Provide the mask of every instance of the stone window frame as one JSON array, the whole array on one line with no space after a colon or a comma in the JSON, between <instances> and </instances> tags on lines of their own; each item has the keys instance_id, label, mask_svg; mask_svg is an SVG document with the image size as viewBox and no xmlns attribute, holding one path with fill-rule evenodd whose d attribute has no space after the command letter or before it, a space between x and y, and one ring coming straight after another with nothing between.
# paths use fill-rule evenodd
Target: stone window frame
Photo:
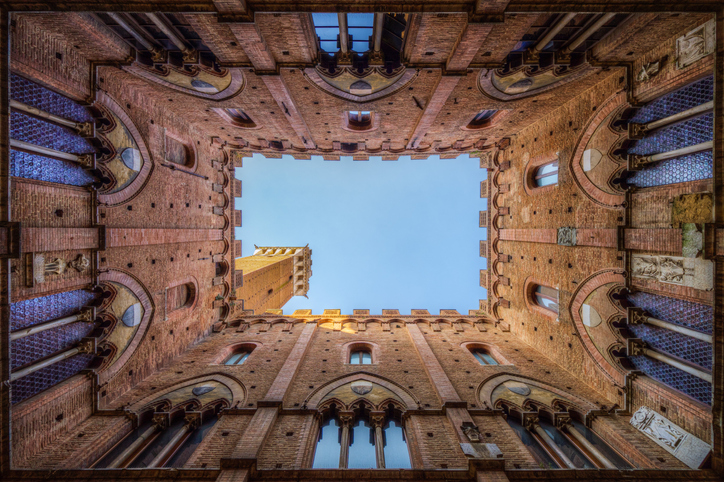
<instances>
[{"instance_id":1,"label":"stone window frame","mask_svg":"<svg viewBox=\"0 0 724 482\"><path fill-rule=\"evenodd\" d=\"M210 364L211 365L226 366L242 366L240 365L226 365L226 362L230 356L241 351L246 351L251 355L254 351L263 345L263 343L251 341L241 341L226 346L218 353ZM243 365L248 364L248 359L242 364Z\"/></svg>"},{"instance_id":2,"label":"stone window frame","mask_svg":"<svg viewBox=\"0 0 724 482\"><path fill-rule=\"evenodd\" d=\"M527 307L530 312L538 314L542 316L553 320L559 322L559 316L562 309L560 303L560 289L552 287L550 285L529 276L525 281L523 291L523 297ZM535 298L535 290L537 286L542 286L557 290L559 294L559 312L557 313L538 304L537 300Z\"/></svg>"},{"instance_id":3,"label":"stone window frame","mask_svg":"<svg viewBox=\"0 0 724 482\"><path fill-rule=\"evenodd\" d=\"M466 131L477 131L489 129L494 127L498 125L508 113L508 110L497 110L487 121L481 125L471 125L474 121L476 117L480 114L480 111L469 117L467 121L460 129ZM483 109L486 110L495 110L493 109Z\"/></svg>"},{"instance_id":4,"label":"stone window frame","mask_svg":"<svg viewBox=\"0 0 724 482\"><path fill-rule=\"evenodd\" d=\"M199 290L199 285L197 281L194 277L191 276L174 282L165 288L164 293L164 311L165 319L168 319L170 314L174 314L183 313L187 314L193 312L196 308L198 303L200 291ZM190 285L194 289L190 294L190 298L184 306L169 312L167 304L167 295L169 290L184 284Z\"/></svg>"},{"instance_id":5,"label":"stone window frame","mask_svg":"<svg viewBox=\"0 0 724 482\"><path fill-rule=\"evenodd\" d=\"M537 156L530 160L526 165L523 175L523 183L526 193L530 196L534 196L549 193L557 188L560 184L561 160L558 152ZM538 168L554 162L558 162L558 182L548 186L537 186L534 178Z\"/></svg>"},{"instance_id":6,"label":"stone window frame","mask_svg":"<svg viewBox=\"0 0 724 482\"><path fill-rule=\"evenodd\" d=\"M358 126L354 126L352 121L350 120L349 115L351 111L344 111L341 116L342 122L341 126L343 130L356 133L363 132L371 132L377 130L380 126L382 116L378 115L374 110L369 110L370 114L370 119L367 125L370 127ZM362 108L361 108L356 111L362 111Z\"/></svg>"},{"instance_id":7,"label":"stone window frame","mask_svg":"<svg viewBox=\"0 0 724 482\"><path fill-rule=\"evenodd\" d=\"M198 156L195 144L191 141L185 140L184 137L178 135L164 128L163 152L164 160L178 166L184 170L191 172L196 172L198 165ZM166 142L166 138L170 138L182 144L185 148L188 156L187 163L183 165L177 164L167 159L166 154L167 154L166 149L167 144Z\"/></svg>"},{"instance_id":8,"label":"stone window frame","mask_svg":"<svg viewBox=\"0 0 724 482\"><path fill-rule=\"evenodd\" d=\"M497 361L498 365L485 365L488 366L514 366L500 351L497 346L488 343L475 341L466 341L459 344L463 348L464 348L468 356L478 365L482 366L474 355L473 350L479 349L484 350Z\"/></svg>"},{"instance_id":9,"label":"stone window frame","mask_svg":"<svg viewBox=\"0 0 724 482\"><path fill-rule=\"evenodd\" d=\"M379 344L365 340L357 340L346 343L342 347L341 353L342 357L342 364L345 366L355 366L359 367L379 365L380 355L381 350ZM371 356L372 360L370 365L354 364L350 363L350 358L353 351L357 351L359 350L368 350Z\"/></svg>"},{"instance_id":10,"label":"stone window frame","mask_svg":"<svg viewBox=\"0 0 724 482\"><path fill-rule=\"evenodd\" d=\"M252 119L252 117L244 111L244 112L249 118L252 124L246 124L241 122L237 120L228 113L226 108L212 108L213 111L229 124L235 127L248 130L257 130L262 128L263 126Z\"/></svg>"}]
</instances>

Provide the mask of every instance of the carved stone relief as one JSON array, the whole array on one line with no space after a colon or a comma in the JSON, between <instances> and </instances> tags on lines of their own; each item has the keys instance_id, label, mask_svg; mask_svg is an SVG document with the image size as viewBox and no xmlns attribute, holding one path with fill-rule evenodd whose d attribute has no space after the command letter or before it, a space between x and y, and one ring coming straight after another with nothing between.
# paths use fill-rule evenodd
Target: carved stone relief
<instances>
[{"instance_id":1,"label":"carved stone relief","mask_svg":"<svg viewBox=\"0 0 724 482\"><path fill-rule=\"evenodd\" d=\"M558 228L557 237L557 244L565 246L576 246L576 234L577 232L576 228L570 227L562 227Z\"/></svg>"},{"instance_id":2,"label":"carved stone relief","mask_svg":"<svg viewBox=\"0 0 724 482\"><path fill-rule=\"evenodd\" d=\"M81 273L88 269L91 261L82 254L80 254L74 259L68 262L61 258L56 258L50 257L46 259L45 255L41 254L36 254L33 258L32 266L33 278L36 283L44 283L46 276L59 275L65 273L67 267L72 268Z\"/></svg>"},{"instance_id":3,"label":"carved stone relief","mask_svg":"<svg viewBox=\"0 0 724 482\"><path fill-rule=\"evenodd\" d=\"M683 36L678 38L676 42L677 68L682 69L694 63L700 59L714 52L715 48L715 27L714 18Z\"/></svg>"},{"instance_id":4,"label":"carved stone relief","mask_svg":"<svg viewBox=\"0 0 724 482\"><path fill-rule=\"evenodd\" d=\"M713 290L714 267L712 261L699 258L690 258L666 256L655 256L634 254L632 258L632 276L635 278L652 279L660 282L690 287L702 290Z\"/></svg>"},{"instance_id":5,"label":"carved stone relief","mask_svg":"<svg viewBox=\"0 0 724 482\"><path fill-rule=\"evenodd\" d=\"M698 469L706 459L711 450L711 446L647 407L641 406L633 415L629 423L692 469Z\"/></svg>"}]
</instances>

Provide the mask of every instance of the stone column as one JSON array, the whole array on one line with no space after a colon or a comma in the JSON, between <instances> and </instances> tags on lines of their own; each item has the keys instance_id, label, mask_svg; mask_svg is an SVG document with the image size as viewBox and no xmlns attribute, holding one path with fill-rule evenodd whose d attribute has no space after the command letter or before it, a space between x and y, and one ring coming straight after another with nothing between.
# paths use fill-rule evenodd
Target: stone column
<instances>
[{"instance_id":1,"label":"stone column","mask_svg":"<svg viewBox=\"0 0 724 482\"><path fill-rule=\"evenodd\" d=\"M201 421L201 412L188 412L185 416L185 423L174 435L151 462L149 463L148 467L160 467L167 462L167 459L177 447L179 443L185 435L198 427Z\"/></svg>"},{"instance_id":2,"label":"stone column","mask_svg":"<svg viewBox=\"0 0 724 482\"><path fill-rule=\"evenodd\" d=\"M45 358L31 365L11 373L10 377L10 381L14 381L53 364L81 353L94 354L96 351L96 338L88 338L81 340L76 347L67 350Z\"/></svg>"},{"instance_id":3,"label":"stone column","mask_svg":"<svg viewBox=\"0 0 724 482\"><path fill-rule=\"evenodd\" d=\"M350 435L350 428L354 418L354 412L348 411L339 412L339 421L342 429L341 440L341 445L339 465L339 469L347 468L348 462Z\"/></svg>"},{"instance_id":4,"label":"stone column","mask_svg":"<svg viewBox=\"0 0 724 482\"><path fill-rule=\"evenodd\" d=\"M349 52L348 37L347 18L346 13L338 13L338 17L340 42L340 53L343 57L347 56Z\"/></svg>"},{"instance_id":5,"label":"stone column","mask_svg":"<svg viewBox=\"0 0 724 482\"><path fill-rule=\"evenodd\" d=\"M153 436L158 432L167 428L168 427L169 413L157 413L153 415L152 425L145 431L127 448L110 463L106 468L121 468L125 467L133 461L127 459Z\"/></svg>"},{"instance_id":6,"label":"stone column","mask_svg":"<svg viewBox=\"0 0 724 482\"><path fill-rule=\"evenodd\" d=\"M377 465L377 469L384 469L385 467L384 445L383 428L385 421L385 411L372 411L370 414L370 421L375 431L375 445Z\"/></svg>"},{"instance_id":7,"label":"stone column","mask_svg":"<svg viewBox=\"0 0 724 482\"><path fill-rule=\"evenodd\" d=\"M86 307L74 315L41 323L13 331L10 335L11 342L28 336L75 322L91 322L95 320L96 312L95 307Z\"/></svg>"},{"instance_id":8,"label":"stone column","mask_svg":"<svg viewBox=\"0 0 724 482\"><path fill-rule=\"evenodd\" d=\"M570 415L566 414L561 414L556 416L556 427L563 432L566 432L586 449L600 464L609 469L617 469L617 467L608 459L592 444L586 439L585 435L582 434L572 425Z\"/></svg>"},{"instance_id":9,"label":"stone column","mask_svg":"<svg viewBox=\"0 0 724 482\"><path fill-rule=\"evenodd\" d=\"M646 324L652 325L688 336L711 344L713 341L712 336L690 328L661 320L648 316L642 308L634 307L629 307L627 310L627 321L628 325Z\"/></svg>"},{"instance_id":10,"label":"stone column","mask_svg":"<svg viewBox=\"0 0 724 482\"><path fill-rule=\"evenodd\" d=\"M537 414L525 414L523 420L523 424L526 429L537 434L543 442L544 448L555 453L556 455L566 466L561 468L576 468L572 462L548 434L539 424L539 419Z\"/></svg>"},{"instance_id":11,"label":"stone column","mask_svg":"<svg viewBox=\"0 0 724 482\"><path fill-rule=\"evenodd\" d=\"M647 347L645 343L641 339L635 338L629 338L627 341L627 352L629 356L647 356L672 366L708 382L712 383L712 375L710 371L694 366L669 355Z\"/></svg>"}]
</instances>

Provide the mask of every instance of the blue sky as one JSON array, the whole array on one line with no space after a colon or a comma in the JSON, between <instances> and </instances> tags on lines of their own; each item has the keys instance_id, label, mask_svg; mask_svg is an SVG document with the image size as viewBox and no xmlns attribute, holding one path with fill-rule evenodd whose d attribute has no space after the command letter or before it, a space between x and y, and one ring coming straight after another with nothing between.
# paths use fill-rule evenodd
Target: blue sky
<instances>
[{"instance_id":1,"label":"blue sky","mask_svg":"<svg viewBox=\"0 0 724 482\"><path fill-rule=\"evenodd\" d=\"M412 160L404 156L397 161L384 161L374 157L367 161L353 161L351 157L343 157L341 161L324 161L320 156L309 160L296 160L286 155L281 159L266 159L260 154L243 160L243 168L236 168L236 178L243 180L242 197L236 199L236 208L243 210L243 226L235 231L237 239L241 239L243 256L251 256L255 246L309 246L312 250L312 274L308 298L294 297L283 307L286 314L298 309L312 309L314 314L321 314L323 309L341 309L342 313L351 314L353 309L370 309L374 315L384 309L399 309L402 314L409 314L411 309L427 309L433 314L442 309L456 309L462 313L478 308L478 299L485 299L485 290L479 286L479 270L485 267L485 259L479 257L479 241L485 238L485 229L478 228L478 212L484 209L484 200L480 198L480 182L486 178L486 169L479 169L479 160L465 155L453 160L440 160L437 155L425 160Z\"/></svg>"}]
</instances>

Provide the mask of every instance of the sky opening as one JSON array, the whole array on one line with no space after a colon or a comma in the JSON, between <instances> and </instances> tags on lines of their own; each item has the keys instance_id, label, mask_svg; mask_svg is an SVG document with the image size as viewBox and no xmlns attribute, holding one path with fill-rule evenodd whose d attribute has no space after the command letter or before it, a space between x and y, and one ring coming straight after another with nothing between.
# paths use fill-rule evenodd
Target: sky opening
<instances>
[{"instance_id":1,"label":"sky opening","mask_svg":"<svg viewBox=\"0 0 724 482\"><path fill-rule=\"evenodd\" d=\"M236 229L236 239L242 239L242 256L252 256L255 246L309 246L312 250L312 273L308 298L295 296L283 307L286 314L298 309L312 309L314 314L321 314L324 309L341 309L343 314L351 314L353 309L370 309L372 314L380 314L382 309L399 309L401 314L410 314L410 309L427 309L433 314L442 309L455 309L464 314L478 308L479 300L486 298L485 290L479 286L479 270L485 268L486 259L479 256L479 241L486 238L486 229L478 227L478 212L485 209L485 200L480 198L480 181L486 179L487 171L479 168L479 160L463 155L451 160L432 156L426 160L411 160L407 155L394 162L373 157L368 161L353 161L351 157L342 157L340 161L325 161L316 155L310 160L296 160L286 154L280 159L266 159L261 153L244 159L242 168L236 168L236 177L242 181L242 197L236 199L236 208L243 211L243 226Z\"/></svg>"}]
</instances>

